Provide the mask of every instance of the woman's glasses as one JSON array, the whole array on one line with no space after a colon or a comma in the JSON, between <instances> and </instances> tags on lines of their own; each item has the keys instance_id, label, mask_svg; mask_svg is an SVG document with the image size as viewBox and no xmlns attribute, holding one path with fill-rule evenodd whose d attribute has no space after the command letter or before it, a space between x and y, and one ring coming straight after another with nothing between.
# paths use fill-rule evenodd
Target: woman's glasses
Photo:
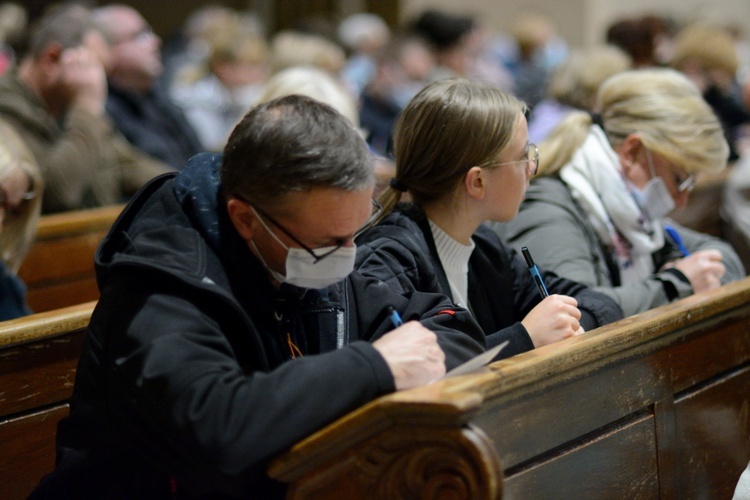
<instances>
[{"instance_id":1,"label":"woman's glasses","mask_svg":"<svg viewBox=\"0 0 750 500\"><path fill-rule=\"evenodd\" d=\"M537 146L532 143L528 143L525 153L522 159L506 162L496 163L481 165L479 166L483 168L492 168L507 165L523 163L526 163L526 166L528 175L532 176L537 173L539 162L539 152Z\"/></svg>"}]
</instances>

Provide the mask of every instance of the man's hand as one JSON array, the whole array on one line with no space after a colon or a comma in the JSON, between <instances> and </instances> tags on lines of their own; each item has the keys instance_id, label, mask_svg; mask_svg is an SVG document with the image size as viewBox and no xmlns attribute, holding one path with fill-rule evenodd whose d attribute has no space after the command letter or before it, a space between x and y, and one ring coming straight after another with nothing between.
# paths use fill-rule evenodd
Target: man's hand
<instances>
[{"instance_id":1,"label":"man's hand","mask_svg":"<svg viewBox=\"0 0 750 500\"><path fill-rule=\"evenodd\" d=\"M562 295L552 295L547 297L535 307L528 314L521 322L526 329L535 347L539 347L559 341L584 332L580 324L581 314L575 298Z\"/></svg>"},{"instance_id":2,"label":"man's hand","mask_svg":"<svg viewBox=\"0 0 750 500\"><path fill-rule=\"evenodd\" d=\"M424 385L437 379L445 374L445 354L439 346L435 333L429 330L416 321L410 321L390 332L374 342L373 345L385 359L394 377L397 390L407 389Z\"/></svg>"}]
</instances>

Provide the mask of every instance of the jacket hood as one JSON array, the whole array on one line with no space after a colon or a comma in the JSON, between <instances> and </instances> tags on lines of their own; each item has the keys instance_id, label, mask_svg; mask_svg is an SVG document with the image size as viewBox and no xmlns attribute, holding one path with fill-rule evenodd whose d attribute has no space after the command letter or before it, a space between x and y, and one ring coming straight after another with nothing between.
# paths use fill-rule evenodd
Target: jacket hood
<instances>
[{"instance_id":1,"label":"jacket hood","mask_svg":"<svg viewBox=\"0 0 750 500\"><path fill-rule=\"evenodd\" d=\"M220 154L200 154L191 159L181 173L170 173L155 178L138 192L118 218L97 251L95 261L100 290L109 273L121 266L136 269L163 272L186 280L204 282L224 281L218 256L219 250L230 245L237 246L233 254L243 257L250 253L229 221L220 194L218 174L221 158Z\"/></svg>"}]
</instances>

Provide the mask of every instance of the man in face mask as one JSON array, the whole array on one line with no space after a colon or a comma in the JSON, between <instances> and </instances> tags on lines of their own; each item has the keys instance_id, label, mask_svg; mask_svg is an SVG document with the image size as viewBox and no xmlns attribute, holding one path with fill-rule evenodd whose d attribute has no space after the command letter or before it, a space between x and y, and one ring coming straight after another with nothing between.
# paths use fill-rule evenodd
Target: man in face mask
<instances>
[{"instance_id":1,"label":"man in face mask","mask_svg":"<svg viewBox=\"0 0 750 500\"><path fill-rule=\"evenodd\" d=\"M223 154L196 155L182 171L157 178L131 202L104 241L96 258L101 297L89 328L77 376L70 416L62 421L57 434L58 468L43 480L33 497L64 491L71 497L84 497L95 491L101 497L222 496L273 498L284 494L284 487L265 475L268 461L314 431L382 394L428 383L483 350L483 335L465 310L456 310L444 296L428 294L396 295L383 283L352 273L355 234L372 219L373 161L357 130L331 107L297 94L272 101L250 111L232 133ZM395 309L406 321L398 328L390 317Z\"/></svg>"}]
</instances>

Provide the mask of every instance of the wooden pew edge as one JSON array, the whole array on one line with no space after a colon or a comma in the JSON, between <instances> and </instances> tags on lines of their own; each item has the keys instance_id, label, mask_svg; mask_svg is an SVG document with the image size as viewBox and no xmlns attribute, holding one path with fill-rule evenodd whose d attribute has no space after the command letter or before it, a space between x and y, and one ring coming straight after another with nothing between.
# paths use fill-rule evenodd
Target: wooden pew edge
<instances>
[{"instance_id":1,"label":"wooden pew edge","mask_svg":"<svg viewBox=\"0 0 750 500\"><path fill-rule=\"evenodd\" d=\"M0 347L5 348L20 344L27 343L44 338L48 338L72 331L79 331L87 327L97 301L92 301L55 310L43 312L4 322L4 327L0 335Z\"/></svg>"},{"instance_id":2,"label":"wooden pew edge","mask_svg":"<svg viewBox=\"0 0 750 500\"><path fill-rule=\"evenodd\" d=\"M712 291L695 295L620 321L570 339L493 363L487 370L384 396L356 410L294 445L289 451L272 461L268 470L271 477L287 482L292 482L322 461L329 461L342 449L370 439L396 421L406 421L410 425L463 426L488 395L502 391L522 393L524 388L544 381L551 372L558 373L577 370L585 359L596 359L602 352L623 353L641 348L668 331L677 329L692 322L701 321L750 303L750 276ZM628 328L637 321L644 326L634 333ZM442 418L435 419L434 405L439 405ZM429 407L433 407L431 412L423 411Z\"/></svg>"},{"instance_id":3,"label":"wooden pew edge","mask_svg":"<svg viewBox=\"0 0 750 500\"><path fill-rule=\"evenodd\" d=\"M657 340L669 331L679 331L675 335L683 335L691 325L710 320L735 309L750 305L750 276L712 291L694 295L661 307L650 310L573 338L524 353L492 364L490 368L500 379L489 388L482 388L485 396L495 392L506 392L542 383L550 374L576 370L585 361L590 370L596 368L595 360L604 352L608 353L611 359L614 354L637 354L644 349L653 350L658 344ZM634 323L639 323L639 330L631 329ZM476 386L474 380L467 383Z\"/></svg>"},{"instance_id":4,"label":"wooden pew edge","mask_svg":"<svg viewBox=\"0 0 750 500\"><path fill-rule=\"evenodd\" d=\"M109 229L112 224L123 210L124 205L109 206L84 210L43 215L40 219L36 231L36 240L39 241L52 238L89 232L98 229Z\"/></svg>"}]
</instances>

